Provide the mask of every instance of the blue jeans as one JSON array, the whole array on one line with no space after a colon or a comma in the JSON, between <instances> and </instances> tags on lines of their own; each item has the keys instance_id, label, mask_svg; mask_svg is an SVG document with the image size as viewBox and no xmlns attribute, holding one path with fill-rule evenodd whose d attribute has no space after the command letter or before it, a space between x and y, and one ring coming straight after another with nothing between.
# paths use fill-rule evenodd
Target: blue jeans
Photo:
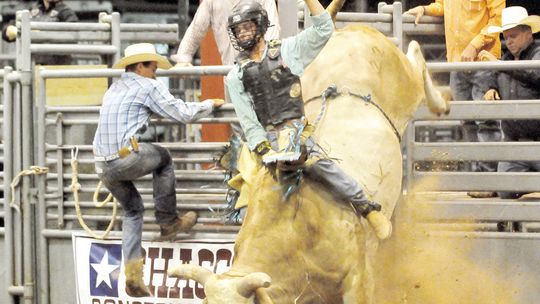
<instances>
[{"instance_id":1,"label":"blue jeans","mask_svg":"<svg viewBox=\"0 0 540 304\"><path fill-rule=\"evenodd\" d=\"M305 166L303 171L306 177L323 185L338 199L346 203L353 201L360 204L371 203L365 194L361 186L351 177L342 170L335 162L328 158L317 143L316 143L311 136L306 139L305 146L307 154L307 158L317 158L318 160L309 165ZM278 131L268 131L267 137L273 147L277 147Z\"/></svg>"},{"instance_id":2,"label":"blue jeans","mask_svg":"<svg viewBox=\"0 0 540 304\"><path fill-rule=\"evenodd\" d=\"M480 80L485 77L480 77L486 71L479 71L475 72L450 72L450 85L454 100L462 101L483 100L483 96L489 88ZM463 130L463 140L469 142L484 142L501 141L500 121L488 120L486 121L464 121L462 126ZM476 171L493 172L497 170L497 162L478 162L478 166Z\"/></svg>"},{"instance_id":3,"label":"blue jeans","mask_svg":"<svg viewBox=\"0 0 540 304\"><path fill-rule=\"evenodd\" d=\"M141 244L144 208L141 196L134 184L134 180L150 173L153 173L153 196L155 207L155 215L157 224L167 224L172 222L177 218L175 184L175 177L172 159L167 149L148 143L139 143L139 152L131 152L127 157L106 162L96 161L96 172L103 183L120 203L124 210L124 218L122 228L122 249L125 261L142 258L142 248Z\"/></svg>"}]
</instances>

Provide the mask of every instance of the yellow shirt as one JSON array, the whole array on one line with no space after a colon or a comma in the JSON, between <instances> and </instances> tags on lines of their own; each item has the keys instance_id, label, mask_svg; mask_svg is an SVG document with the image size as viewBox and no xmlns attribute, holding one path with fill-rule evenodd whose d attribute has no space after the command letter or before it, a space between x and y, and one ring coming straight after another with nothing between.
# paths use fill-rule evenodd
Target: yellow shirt
<instances>
[{"instance_id":1,"label":"yellow shirt","mask_svg":"<svg viewBox=\"0 0 540 304\"><path fill-rule=\"evenodd\" d=\"M447 61L452 62L461 61L461 54L469 43L476 48L479 53L482 50L487 50L498 58L501 56L501 45L498 33L489 35L485 34L488 26L493 25L500 26L502 10L505 6L505 0L435 0L437 1L425 7L425 14L432 16L444 16L446 45L447 51Z\"/></svg>"}]
</instances>

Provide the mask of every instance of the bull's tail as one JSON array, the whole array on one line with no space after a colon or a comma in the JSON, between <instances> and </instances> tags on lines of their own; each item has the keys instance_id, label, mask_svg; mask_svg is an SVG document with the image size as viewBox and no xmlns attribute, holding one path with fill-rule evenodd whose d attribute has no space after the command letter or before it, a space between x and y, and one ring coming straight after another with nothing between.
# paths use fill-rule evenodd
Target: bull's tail
<instances>
[{"instance_id":1,"label":"bull's tail","mask_svg":"<svg viewBox=\"0 0 540 304\"><path fill-rule=\"evenodd\" d=\"M448 114L450 110L449 106L446 100L444 100L440 92L434 86L431 78L427 69L426 63L421 51L420 46L417 42L413 40L409 43L408 50L406 55L409 60L413 66L417 68L420 72L422 76L424 87L425 97L425 101L430 111L434 113L439 115L444 113Z\"/></svg>"}]
</instances>

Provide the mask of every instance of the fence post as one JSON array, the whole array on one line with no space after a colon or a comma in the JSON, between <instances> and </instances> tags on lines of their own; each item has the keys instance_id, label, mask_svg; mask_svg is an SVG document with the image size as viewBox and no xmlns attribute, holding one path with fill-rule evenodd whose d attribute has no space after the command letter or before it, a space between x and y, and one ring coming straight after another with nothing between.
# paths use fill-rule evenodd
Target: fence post
<instances>
[{"instance_id":1,"label":"fence post","mask_svg":"<svg viewBox=\"0 0 540 304\"><path fill-rule=\"evenodd\" d=\"M48 241L43 232L46 228L46 220L47 209L45 197L46 193L46 184L47 174L36 176L37 180L38 195L37 214L36 216L38 225L37 234L37 246L38 250L37 254L40 267L38 275L39 281L39 298L41 304L45 304L49 303L50 286L49 285L49 268ZM39 80L39 94L36 99L37 117L36 119L37 123L37 162L39 167L46 167L46 149L45 145L46 123L46 83L47 79L42 77L40 73L46 69L41 68L38 74Z\"/></svg>"},{"instance_id":2,"label":"fence post","mask_svg":"<svg viewBox=\"0 0 540 304\"><path fill-rule=\"evenodd\" d=\"M5 214L4 218L5 236L5 270L6 268L5 278L6 292L14 285L14 256L13 251L15 247L13 233L13 218L10 203L12 195L11 191L10 182L13 178L13 139L12 135L13 125L13 102L12 98L13 88L7 77L13 72L11 67L4 67L3 90L3 129L4 151L4 183L3 187L4 195L4 208ZM8 304L14 304L16 299L8 292Z\"/></svg>"}]
</instances>

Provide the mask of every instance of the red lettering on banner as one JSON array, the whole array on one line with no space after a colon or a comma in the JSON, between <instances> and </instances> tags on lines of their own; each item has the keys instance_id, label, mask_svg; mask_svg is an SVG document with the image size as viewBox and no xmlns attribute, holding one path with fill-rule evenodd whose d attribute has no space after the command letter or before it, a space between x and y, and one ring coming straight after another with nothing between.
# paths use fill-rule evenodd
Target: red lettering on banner
<instances>
[{"instance_id":1,"label":"red lettering on banner","mask_svg":"<svg viewBox=\"0 0 540 304\"><path fill-rule=\"evenodd\" d=\"M188 264L192 261L193 257L193 250L191 249L181 249L180 252L180 259L183 265L184 264ZM194 299L194 294L193 290L189 285L189 281L186 281L186 285L182 288L182 296L180 296L184 299ZM179 280L179 279L175 282L175 286L178 286Z\"/></svg>"},{"instance_id":2,"label":"red lettering on banner","mask_svg":"<svg viewBox=\"0 0 540 304\"><path fill-rule=\"evenodd\" d=\"M207 263L211 266L215 266L215 261L213 252L207 249L203 249L199 250L198 255L199 265L205 267L203 266L206 262ZM198 282L196 282L195 287L195 293L198 298L203 299L205 298L204 288L201 286L200 288Z\"/></svg>"},{"instance_id":3,"label":"red lettering on banner","mask_svg":"<svg viewBox=\"0 0 540 304\"><path fill-rule=\"evenodd\" d=\"M232 258L232 252L228 249L219 249L216 253L216 261L214 267L214 273L217 273L217 269L220 264L220 262L225 262L227 267L229 267L231 266Z\"/></svg>"},{"instance_id":4,"label":"red lettering on banner","mask_svg":"<svg viewBox=\"0 0 540 304\"><path fill-rule=\"evenodd\" d=\"M153 247L148 249L148 258L150 258L150 283L149 288L154 296L161 298L167 298L168 296L169 287L166 285L167 277L166 273L168 268L169 262L173 256L173 248L165 248ZM164 269L157 269L154 261L158 258L164 259ZM154 274L161 274L161 284L154 286ZM161 250L161 256L159 253Z\"/></svg>"}]
</instances>

